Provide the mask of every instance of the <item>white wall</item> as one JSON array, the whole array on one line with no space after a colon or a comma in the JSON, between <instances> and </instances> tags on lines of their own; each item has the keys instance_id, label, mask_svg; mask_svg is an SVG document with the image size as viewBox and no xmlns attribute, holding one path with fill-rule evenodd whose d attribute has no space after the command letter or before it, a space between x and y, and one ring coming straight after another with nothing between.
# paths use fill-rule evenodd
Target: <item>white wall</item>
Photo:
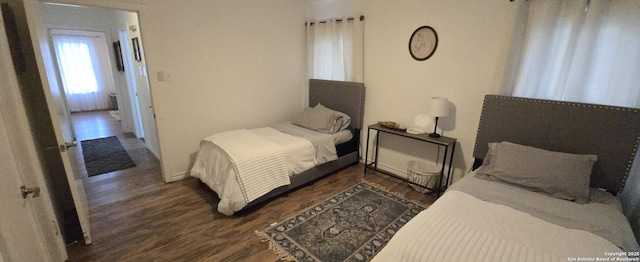
<instances>
[{"instance_id":1,"label":"white wall","mask_svg":"<svg viewBox=\"0 0 640 262\"><path fill-rule=\"evenodd\" d=\"M472 163L472 153L484 95L499 93L504 80L511 42L518 13L524 1L511 2L502 0L473 1L469 0L412 0L396 1L374 0L329 0L312 3L312 15L314 19L365 15L365 82L367 88L365 124L371 124L381 120L394 121L411 126L416 115L420 113L429 114L430 97L435 96L446 96L453 103L452 114L448 117L440 119L438 127L444 128L444 134L458 139L454 162L457 179L468 170ZM426 160L435 161L435 147L389 136L381 136L380 164L384 168L405 173L407 160L429 156ZM437 31L439 42L435 54L427 61L415 61L408 52L408 40L414 30L423 25L429 25Z\"/></svg>"},{"instance_id":2,"label":"white wall","mask_svg":"<svg viewBox=\"0 0 640 262\"><path fill-rule=\"evenodd\" d=\"M256 127L291 118L302 108L301 96L302 88L305 84L304 25L308 12L308 4L290 0L261 1L193 0L187 2L168 0L146 0L139 16L150 80L150 84L160 141L163 173L167 176L178 177L188 171L195 158L200 139L216 132L233 129ZM156 77L157 71L171 71L173 80L160 83Z\"/></svg>"}]
</instances>

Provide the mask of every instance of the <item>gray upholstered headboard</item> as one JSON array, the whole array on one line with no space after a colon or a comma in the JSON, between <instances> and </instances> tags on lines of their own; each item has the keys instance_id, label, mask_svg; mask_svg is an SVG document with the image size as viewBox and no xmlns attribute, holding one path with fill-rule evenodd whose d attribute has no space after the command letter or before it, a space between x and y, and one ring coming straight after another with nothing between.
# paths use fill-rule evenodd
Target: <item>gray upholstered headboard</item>
<instances>
[{"instance_id":1,"label":"gray upholstered headboard","mask_svg":"<svg viewBox=\"0 0 640 262\"><path fill-rule=\"evenodd\" d=\"M474 158L483 159L488 149L488 143L506 141L555 151L579 154L593 154L598 155L598 160L595 164L591 179L592 186L603 188L611 192L622 192L640 142L640 109L618 107L569 102L487 95L485 98L476 139L474 151Z\"/></svg>"},{"instance_id":2,"label":"gray upholstered headboard","mask_svg":"<svg viewBox=\"0 0 640 262\"><path fill-rule=\"evenodd\" d=\"M362 129L363 124L364 112L365 87L363 83L325 80L310 79L309 82L309 106L313 107L319 103L329 108L345 113L351 117L351 128L358 129Z\"/></svg>"}]
</instances>

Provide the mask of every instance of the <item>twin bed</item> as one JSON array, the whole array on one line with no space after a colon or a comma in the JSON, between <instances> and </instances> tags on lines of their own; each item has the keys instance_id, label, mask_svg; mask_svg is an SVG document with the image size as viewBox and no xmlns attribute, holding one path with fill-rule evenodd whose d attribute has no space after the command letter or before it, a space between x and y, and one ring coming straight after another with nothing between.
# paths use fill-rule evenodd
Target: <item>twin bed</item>
<instances>
[{"instance_id":1,"label":"twin bed","mask_svg":"<svg viewBox=\"0 0 640 262\"><path fill-rule=\"evenodd\" d=\"M228 215L255 205L304 185L350 165L358 163L360 135L364 114L365 87L363 83L309 79L309 107L304 109L291 123L277 123L269 127L237 130L218 133L203 139L190 174L199 179L217 193L220 199L218 206L218 212Z\"/></svg>"},{"instance_id":2,"label":"twin bed","mask_svg":"<svg viewBox=\"0 0 640 262\"><path fill-rule=\"evenodd\" d=\"M377 255L373 261L639 261L639 247L627 219L623 214L620 200L613 195L623 190L640 142L640 110L627 108L489 95L485 98L474 150L474 170L455 183L434 204L407 223Z\"/></svg>"},{"instance_id":3,"label":"twin bed","mask_svg":"<svg viewBox=\"0 0 640 262\"><path fill-rule=\"evenodd\" d=\"M577 103L487 95L485 99L475 144L473 170L451 186L436 202L402 227L375 257L373 261L581 261L639 261L640 248L616 196L623 190L640 143L640 110L635 109ZM296 125L278 124L266 129L242 130L242 135L223 133L204 139L191 174L210 186L220 197L219 211L228 215L303 185L352 164L358 163L360 134L364 108L364 84L310 79L309 105L322 105L351 117L351 123L342 132L351 135L350 139L339 140L334 134L319 134ZM288 149L276 156L265 153L257 145L275 144ZM274 170L275 178L265 179L263 174L243 176L237 172L250 173L265 169ZM253 150L261 154L230 158L234 151ZM335 145L335 154L323 154L327 140ZM324 139L325 143L309 142ZM293 134L282 137L278 133ZM258 160L245 162L243 158Z\"/></svg>"}]
</instances>

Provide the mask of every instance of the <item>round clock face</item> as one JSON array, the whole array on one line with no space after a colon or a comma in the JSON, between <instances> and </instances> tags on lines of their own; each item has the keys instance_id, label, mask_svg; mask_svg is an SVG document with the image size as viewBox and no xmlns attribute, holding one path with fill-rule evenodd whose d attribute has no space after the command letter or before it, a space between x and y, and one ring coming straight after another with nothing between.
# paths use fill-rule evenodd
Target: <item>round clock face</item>
<instances>
[{"instance_id":1,"label":"round clock face","mask_svg":"<svg viewBox=\"0 0 640 262\"><path fill-rule=\"evenodd\" d=\"M436 32L432 27L428 26L422 26L415 30L411 36L409 43L409 50L412 57L417 60L422 61L427 59L433 55L437 47L438 42L438 38Z\"/></svg>"}]
</instances>

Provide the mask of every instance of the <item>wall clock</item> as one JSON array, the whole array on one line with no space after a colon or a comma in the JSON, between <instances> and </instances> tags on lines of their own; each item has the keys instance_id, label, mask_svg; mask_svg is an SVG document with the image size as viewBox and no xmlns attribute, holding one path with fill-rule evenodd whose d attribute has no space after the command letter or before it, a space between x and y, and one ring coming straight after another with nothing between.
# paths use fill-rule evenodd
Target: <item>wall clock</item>
<instances>
[{"instance_id":1,"label":"wall clock","mask_svg":"<svg viewBox=\"0 0 640 262\"><path fill-rule=\"evenodd\" d=\"M418 61L422 61L426 60L431 57L434 53L437 47L438 41L437 33L432 27L428 26L421 26L413 32L410 38L409 43L409 51L412 57Z\"/></svg>"}]
</instances>

